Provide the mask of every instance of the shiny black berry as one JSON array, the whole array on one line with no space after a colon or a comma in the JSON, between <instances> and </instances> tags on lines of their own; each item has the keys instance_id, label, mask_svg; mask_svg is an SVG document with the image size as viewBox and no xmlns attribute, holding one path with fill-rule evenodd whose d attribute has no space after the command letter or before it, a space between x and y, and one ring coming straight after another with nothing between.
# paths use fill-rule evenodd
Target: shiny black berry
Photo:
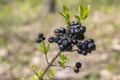
<instances>
[{"instance_id":1,"label":"shiny black berry","mask_svg":"<svg viewBox=\"0 0 120 80\"><path fill-rule=\"evenodd\" d=\"M82 42L78 42L77 45L78 48L81 49L82 49L83 42L82 44Z\"/></svg>"},{"instance_id":2,"label":"shiny black berry","mask_svg":"<svg viewBox=\"0 0 120 80\"><path fill-rule=\"evenodd\" d=\"M42 41L41 38L37 37L36 42L39 43Z\"/></svg>"},{"instance_id":3,"label":"shiny black berry","mask_svg":"<svg viewBox=\"0 0 120 80\"><path fill-rule=\"evenodd\" d=\"M72 46L70 45L66 47L67 51L71 51L72 50Z\"/></svg>"},{"instance_id":4,"label":"shiny black berry","mask_svg":"<svg viewBox=\"0 0 120 80\"><path fill-rule=\"evenodd\" d=\"M42 38L40 37L43 37L43 33L39 33L38 36L38 37Z\"/></svg>"},{"instance_id":5,"label":"shiny black berry","mask_svg":"<svg viewBox=\"0 0 120 80\"><path fill-rule=\"evenodd\" d=\"M78 43L77 39L72 39L72 43L76 45Z\"/></svg>"},{"instance_id":6,"label":"shiny black berry","mask_svg":"<svg viewBox=\"0 0 120 80\"><path fill-rule=\"evenodd\" d=\"M55 29L54 33L57 34L61 31L59 29Z\"/></svg>"},{"instance_id":7,"label":"shiny black berry","mask_svg":"<svg viewBox=\"0 0 120 80\"><path fill-rule=\"evenodd\" d=\"M75 73L79 73L79 68L74 67L74 71Z\"/></svg>"},{"instance_id":8,"label":"shiny black berry","mask_svg":"<svg viewBox=\"0 0 120 80\"><path fill-rule=\"evenodd\" d=\"M42 39L42 41L46 39L45 38L44 36L40 39Z\"/></svg>"},{"instance_id":9,"label":"shiny black berry","mask_svg":"<svg viewBox=\"0 0 120 80\"><path fill-rule=\"evenodd\" d=\"M80 54L82 54L82 50L80 49L79 49L76 51Z\"/></svg>"},{"instance_id":10,"label":"shiny black berry","mask_svg":"<svg viewBox=\"0 0 120 80\"><path fill-rule=\"evenodd\" d=\"M80 23L78 21L73 21L69 24L72 25L70 26L77 25Z\"/></svg>"},{"instance_id":11,"label":"shiny black berry","mask_svg":"<svg viewBox=\"0 0 120 80\"><path fill-rule=\"evenodd\" d=\"M86 27L84 26L80 26L80 31L83 33L87 32L86 31Z\"/></svg>"},{"instance_id":12,"label":"shiny black berry","mask_svg":"<svg viewBox=\"0 0 120 80\"><path fill-rule=\"evenodd\" d=\"M69 45L69 41L67 40L63 40L62 43L63 46L68 46Z\"/></svg>"},{"instance_id":13,"label":"shiny black berry","mask_svg":"<svg viewBox=\"0 0 120 80\"><path fill-rule=\"evenodd\" d=\"M50 36L48 40L50 43L53 43L55 39L53 36Z\"/></svg>"},{"instance_id":14,"label":"shiny black berry","mask_svg":"<svg viewBox=\"0 0 120 80\"><path fill-rule=\"evenodd\" d=\"M54 39L54 40L57 44L60 39L59 35L58 37L57 35Z\"/></svg>"},{"instance_id":15,"label":"shiny black berry","mask_svg":"<svg viewBox=\"0 0 120 80\"><path fill-rule=\"evenodd\" d=\"M62 44L62 40L60 40L62 39L58 40L57 44L60 45Z\"/></svg>"},{"instance_id":16,"label":"shiny black berry","mask_svg":"<svg viewBox=\"0 0 120 80\"><path fill-rule=\"evenodd\" d=\"M66 29L65 28L61 28L60 31L60 33L64 33L65 34L66 33Z\"/></svg>"},{"instance_id":17,"label":"shiny black berry","mask_svg":"<svg viewBox=\"0 0 120 80\"><path fill-rule=\"evenodd\" d=\"M75 34L79 34L80 33L80 29L79 28L75 28L74 31Z\"/></svg>"},{"instance_id":18,"label":"shiny black berry","mask_svg":"<svg viewBox=\"0 0 120 80\"><path fill-rule=\"evenodd\" d=\"M87 51L83 50L82 53L83 55L87 55Z\"/></svg>"},{"instance_id":19,"label":"shiny black berry","mask_svg":"<svg viewBox=\"0 0 120 80\"><path fill-rule=\"evenodd\" d=\"M76 65L75 63L76 68L81 68L81 66L82 66L80 62L76 62Z\"/></svg>"},{"instance_id":20,"label":"shiny black berry","mask_svg":"<svg viewBox=\"0 0 120 80\"><path fill-rule=\"evenodd\" d=\"M65 46L61 45L59 45L59 49L62 51L66 50L65 49Z\"/></svg>"},{"instance_id":21,"label":"shiny black berry","mask_svg":"<svg viewBox=\"0 0 120 80\"><path fill-rule=\"evenodd\" d=\"M86 50L87 49L87 45L83 44L82 46L82 50Z\"/></svg>"},{"instance_id":22,"label":"shiny black berry","mask_svg":"<svg viewBox=\"0 0 120 80\"><path fill-rule=\"evenodd\" d=\"M77 34L77 39L80 40L84 40L84 38L85 38L83 34L79 34L78 36Z\"/></svg>"},{"instance_id":23,"label":"shiny black berry","mask_svg":"<svg viewBox=\"0 0 120 80\"><path fill-rule=\"evenodd\" d=\"M96 48L96 45L93 43L89 43L88 45L88 49L93 50L97 49Z\"/></svg>"},{"instance_id":24,"label":"shiny black berry","mask_svg":"<svg viewBox=\"0 0 120 80\"><path fill-rule=\"evenodd\" d=\"M87 42L90 43L94 43L94 40L92 39L88 39Z\"/></svg>"}]
</instances>

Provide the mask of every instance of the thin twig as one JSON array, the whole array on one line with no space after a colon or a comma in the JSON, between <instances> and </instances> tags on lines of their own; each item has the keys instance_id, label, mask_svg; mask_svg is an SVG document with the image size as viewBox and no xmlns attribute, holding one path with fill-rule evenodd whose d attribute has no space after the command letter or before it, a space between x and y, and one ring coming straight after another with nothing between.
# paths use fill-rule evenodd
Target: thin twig
<instances>
[{"instance_id":1,"label":"thin twig","mask_svg":"<svg viewBox=\"0 0 120 80\"><path fill-rule=\"evenodd\" d=\"M77 51L77 49L73 50L72 49L72 53L74 51Z\"/></svg>"},{"instance_id":2,"label":"thin twig","mask_svg":"<svg viewBox=\"0 0 120 80\"><path fill-rule=\"evenodd\" d=\"M68 66L64 66L64 68L72 68L74 67ZM50 65L53 66L57 67L58 66L59 68L59 65Z\"/></svg>"},{"instance_id":3,"label":"thin twig","mask_svg":"<svg viewBox=\"0 0 120 80\"><path fill-rule=\"evenodd\" d=\"M45 55L47 64L49 64L48 58L46 52Z\"/></svg>"},{"instance_id":4,"label":"thin twig","mask_svg":"<svg viewBox=\"0 0 120 80\"><path fill-rule=\"evenodd\" d=\"M39 78L39 77L36 71L34 70L33 69L34 74Z\"/></svg>"},{"instance_id":5,"label":"thin twig","mask_svg":"<svg viewBox=\"0 0 120 80\"><path fill-rule=\"evenodd\" d=\"M57 54L52 60L46 68L41 77L39 77L39 80L43 80L43 78L46 73L49 69L53 63L58 57L61 53L61 52L60 50Z\"/></svg>"}]
</instances>

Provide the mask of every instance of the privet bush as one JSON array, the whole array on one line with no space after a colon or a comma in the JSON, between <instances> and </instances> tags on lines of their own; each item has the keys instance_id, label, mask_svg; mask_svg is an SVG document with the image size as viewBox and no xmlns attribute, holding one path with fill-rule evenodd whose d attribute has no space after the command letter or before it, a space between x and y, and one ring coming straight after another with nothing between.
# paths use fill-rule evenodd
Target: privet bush
<instances>
[{"instance_id":1,"label":"privet bush","mask_svg":"<svg viewBox=\"0 0 120 80\"><path fill-rule=\"evenodd\" d=\"M76 21L70 21L70 14L68 8L65 6L63 6L63 13L59 12L58 13L64 17L65 21L65 23L66 23L64 27L57 29L54 30L54 35L50 36L49 37L47 40L44 34L40 32L37 37L36 40L37 44L38 42L40 46L40 51L45 54L47 64L48 64L45 69L45 70L40 69L37 71L36 71L34 66L32 66L32 71L33 69L34 74L31 78L31 80L46 80L46 77L43 76L48 75L49 79L48 80L52 79L53 78L55 74L55 70L50 68L53 66L62 67L64 70L67 67L71 67L64 64L66 63L68 59L67 55L64 54L64 52L72 52L76 51L78 54L79 55L83 55L85 56L90 53L96 49L96 46L93 39L89 39L85 40L84 41L85 35L84 35L86 31L86 26L82 24L83 22L87 17L90 12L90 8L89 4L88 6L82 6L81 3L78 9L78 15L74 15L74 16L76 19ZM59 50L56 56L51 59L53 60L49 61L48 59L49 57L47 56L49 49L50 45L54 45L57 44L59 49ZM82 66L81 62L76 62L73 69L75 73L78 73L80 69ZM54 64L55 60L59 57L60 61L59 59L58 64ZM46 39L49 43L48 45L45 41Z\"/></svg>"}]
</instances>

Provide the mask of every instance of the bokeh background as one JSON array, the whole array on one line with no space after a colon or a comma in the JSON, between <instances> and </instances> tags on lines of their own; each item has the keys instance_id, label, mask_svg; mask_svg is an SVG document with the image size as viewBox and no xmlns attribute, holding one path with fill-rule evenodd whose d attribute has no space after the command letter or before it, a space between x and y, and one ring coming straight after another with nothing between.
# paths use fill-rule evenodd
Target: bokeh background
<instances>
[{"instance_id":1,"label":"bokeh background","mask_svg":"<svg viewBox=\"0 0 120 80\"><path fill-rule=\"evenodd\" d=\"M97 50L92 53L86 56L80 55L79 56L76 52L74 53L67 53L65 54L69 54L70 60L66 63L69 65L74 65L75 61L80 61L82 64L82 68L80 73L76 74L74 73L72 69L67 69L65 70L61 69L57 70L56 74L59 75L56 77L63 77L67 80L120 80L120 0L55 0L55 3L53 2L54 3L49 2L50 0L0 0L0 80L19 80L23 77L27 79L25 80L30 80L30 76L34 74L33 73L30 67L34 64L37 70L40 67L44 69L46 64L44 57L39 50L39 44L36 43L35 40L39 32L43 32L47 37L54 34L53 33L54 29L65 26L64 25L64 21L63 17L58 14L57 11L62 11L62 6L65 5L67 6L72 14L77 14L77 8L81 2L84 6L90 4L91 6L91 12L87 19L84 21L84 25L87 27L86 38L92 38L94 39L97 46ZM51 45L49 53L49 60L51 60L53 56L54 57L58 50L58 49L57 45ZM52 4L52 8L50 10L50 3ZM76 20L72 16L71 20ZM55 8L54 9L54 4L55 4Z\"/></svg>"}]
</instances>

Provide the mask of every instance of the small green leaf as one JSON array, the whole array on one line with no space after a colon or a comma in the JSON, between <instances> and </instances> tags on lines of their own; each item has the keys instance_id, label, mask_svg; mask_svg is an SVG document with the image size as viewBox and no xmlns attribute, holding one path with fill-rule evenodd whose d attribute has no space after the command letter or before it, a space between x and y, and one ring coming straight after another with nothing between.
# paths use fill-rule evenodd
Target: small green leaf
<instances>
[{"instance_id":1,"label":"small green leaf","mask_svg":"<svg viewBox=\"0 0 120 80\"><path fill-rule=\"evenodd\" d=\"M37 75L38 73L38 77L41 77L43 72L42 73L42 69L39 69Z\"/></svg>"},{"instance_id":2,"label":"small green leaf","mask_svg":"<svg viewBox=\"0 0 120 80\"><path fill-rule=\"evenodd\" d=\"M48 76L51 78L53 78L55 74L55 70L53 69L49 70L48 71Z\"/></svg>"},{"instance_id":3,"label":"small green leaf","mask_svg":"<svg viewBox=\"0 0 120 80\"><path fill-rule=\"evenodd\" d=\"M64 5L63 8L63 12L66 16L67 15L69 11L67 7Z\"/></svg>"},{"instance_id":4,"label":"small green leaf","mask_svg":"<svg viewBox=\"0 0 120 80\"><path fill-rule=\"evenodd\" d=\"M35 75L33 75L30 80L39 80L39 78Z\"/></svg>"},{"instance_id":5,"label":"small green leaf","mask_svg":"<svg viewBox=\"0 0 120 80\"><path fill-rule=\"evenodd\" d=\"M61 66L59 67L64 67L64 66L66 62L64 61L60 61L57 63Z\"/></svg>"},{"instance_id":6,"label":"small green leaf","mask_svg":"<svg viewBox=\"0 0 120 80\"><path fill-rule=\"evenodd\" d=\"M33 64L31 67L32 70L35 70L35 66Z\"/></svg>"},{"instance_id":7,"label":"small green leaf","mask_svg":"<svg viewBox=\"0 0 120 80\"><path fill-rule=\"evenodd\" d=\"M50 45L49 43L48 45L43 42L43 43L40 44L40 50L41 52L46 54L48 52Z\"/></svg>"},{"instance_id":8,"label":"small green leaf","mask_svg":"<svg viewBox=\"0 0 120 80\"><path fill-rule=\"evenodd\" d=\"M40 51L43 53L45 53L45 46L42 42L40 45Z\"/></svg>"},{"instance_id":9,"label":"small green leaf","mask_svg":"<svg viewBox=\"0 0 120 80\"><path fill-rule=\"evenodd\" d=\"M60 57L60 61L58 63L61 67L65 67L64 66L68 59L67 55L62 54L58 57Z\"/></svg>"},{"instance_id":10,"label":"small green leaf","mask_svg":"<svg viewBox=\"0 0 120 80\"><path fill-rule=\"evenodd\" d=\"M82 24L82 22L86 19L90 12L90 5L86 6L84 6L81 4L80 3L78 10L79 16L75 15L74 17L78 20L79 20L79 23Z\"/></svg>"},{"instance_id":11,"label":"small green leaf","mask_svg":"<svg viewBox=\"0 0 120 80\"><path fill-rule=\"evenodd\" d=\"M63 13L59 12L57 12L65 18L65 23L69 25L70 25L70 17L68 8L65 6L63 6Z\"/></svg>"},{"instance_id":12,"label":"small green leaf","mask_svg":"<svg viewBox=\"0 0 120 80\"><path fill-rule=\"evenodd\" d=\"M47 53L50 47L50 43L48 43L48 45L46 47L46 53Z\"/></svg>"},{"instance_id":13,"label":"small green leaf","mask_svg":"<svg viewBox=\"0 0 120 80\"><path fill-rule=\"evenodd\" d=\"M64 15L64 14L58 11L58 13L66 19L67 19Z\"/></svg>"},{"instance_id":14,"label":"small green leaf","mask_svg":"<svg viewBox=\"0 0 120 80\"><path fill-rule=\"evenodd\" d=\"M84 10L82 4L80 4L78 10L80 18L82 18L83 12Z\"/></svg>"},{"instance_id":15,"label":"small green leaf","mask_svg":"<svg viewBox=\"0 0 120 80\"><path fill-rule=\"evenodd\" d=\"M90 12L90 5L84 7L84 12L82 16L82 20L85 20L89 14Z\"/></svg>"},{"instance_id":16,"label":"small green leaf","mask_svg":"<svg viewBox=\"0 0 120 80\"><path fill-rule=\"evenodd\" d=\"M79 21L80 21L80 17L78 15L74 15L75 18Z\"/></svg>"}]
</instances>

